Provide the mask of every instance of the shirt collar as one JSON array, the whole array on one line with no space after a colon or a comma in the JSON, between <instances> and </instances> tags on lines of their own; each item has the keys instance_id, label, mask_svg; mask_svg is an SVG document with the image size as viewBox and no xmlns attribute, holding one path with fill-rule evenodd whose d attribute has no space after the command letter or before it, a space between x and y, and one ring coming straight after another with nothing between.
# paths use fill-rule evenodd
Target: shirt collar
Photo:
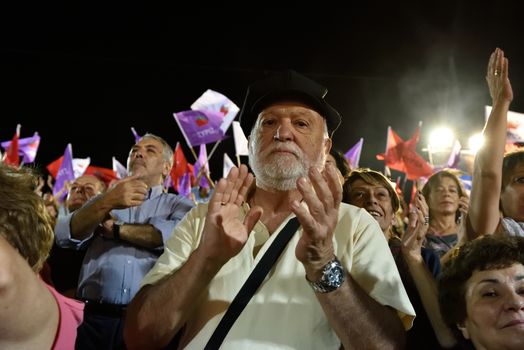
<instances>
[{"instance_id":1,"label":"shirt collar","mask_svg":"<svg viewBox=\"0 0 524 350\"><path fill-rule=\"evenodd\" d=\"M163 192L163 187L162 185L158 185L150 188L148 192L147 199L151 199L161 195Z\"/></svg>"}]
</instances>

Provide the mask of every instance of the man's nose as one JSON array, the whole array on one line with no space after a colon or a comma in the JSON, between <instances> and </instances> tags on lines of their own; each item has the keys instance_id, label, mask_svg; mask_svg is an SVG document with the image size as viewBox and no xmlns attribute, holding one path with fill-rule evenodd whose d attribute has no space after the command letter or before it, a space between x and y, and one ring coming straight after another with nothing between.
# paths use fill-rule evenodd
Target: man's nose
<instances>
[{"instance_id":1,"label":"man's nose","mask_svg":"<svg viewBox=\"0 0 524 350\"><path fill-rule=\"evenodd\" d=\"M291 126L289 122L282 122L278 127L273 138L278 141L288 141L293 139L293 134Z\"/></svg>"},{"instance_id":2,"label":"man's nose","mask_svg":"<svg viewBox=\"0 0 524 350\"><path fill-rule=\"evenodd\" d=\"M80 193L85 192L85 188L82 186L78 186L74 188L73 191L74 192Z\"/></svg>"},{"instance_id":3,"label":"man's nose","mask_svg":"<svg viewBox=\"0 0 524 350\"><path fill-rule=\"evenodd\" d=\"M134 158L143 158L143 152L141 150L137 149L134 153Z\"/></svg>"}]
</instances>

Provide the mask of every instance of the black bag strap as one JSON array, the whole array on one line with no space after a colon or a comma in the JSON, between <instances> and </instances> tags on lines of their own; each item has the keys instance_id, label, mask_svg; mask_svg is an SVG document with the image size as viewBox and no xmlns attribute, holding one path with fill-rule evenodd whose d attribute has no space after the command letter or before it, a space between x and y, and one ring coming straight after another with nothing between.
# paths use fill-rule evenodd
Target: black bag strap
<instances>
[{"instance_id":1,"label":"black bag strap","mask_svg":"<svg viewBox=\"0 0 524 350\"><path fill-rule=\"evenodd\" d=\"M204 350L215 350L219 348L227 335L230 329L251 298L259 287L293 235L296 232L300 225L297 218L295 217L290 220L280 232L264 255L254 269L240 290L231 303L228 309L206 345Z\"/></svg>"}]
</instances>

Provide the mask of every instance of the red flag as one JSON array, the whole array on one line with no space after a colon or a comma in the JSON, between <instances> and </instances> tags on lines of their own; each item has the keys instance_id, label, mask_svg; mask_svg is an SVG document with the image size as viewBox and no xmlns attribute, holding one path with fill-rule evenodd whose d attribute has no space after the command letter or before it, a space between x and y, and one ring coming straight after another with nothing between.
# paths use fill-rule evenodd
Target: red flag
<instances>
[{"instance_id":1,"label":"red flag","mask_svg":"<svg viewBox=\"0 0 524 350\"><path fill-rule=\"evenodd\" d=\"M17 126L17 130L14 135L9 146L6 150L6 151L3 163L15 166L19 166L20 164L19 149L19 129Z\"/></svg>"},{"instance_id":2,"label":"red flag","mask_svg":"<svg viewBox=\"0 0 524 350\"><path fill-rule=\"evenodd\" d=\"M182 177L187 171L187 167L188 163L186 159L182 149L179 143L177 143L173 157L174 157L173 168L172 166L171 172L171 176L174 181L177 178Z\"/></svg>"},{"instance_id":3,"label":"red flag","mask_svg":"<svg viewBox=\"0 0 524 350\"><path fill-rule=\"evenodd\" d=\"M99 167L89 165L91 166L88 166L84 173L84 175L91 175L95 176L101 180L107 185L108 185L114 180L118 180L117 175L115 171L111 169L107 168Z\"/></svg>"},{"instance_id":4,"label":"red flag","mask_svg":"<svg viewBox=\"0 0 524 350\"><path fill-rule=\"evenodd\" d=\"M388 127L387 140L386 150L385 153L376 155L377 159L385 161L385 165L392 169L394 169L403 172L405 171L404 165L401 158L402 153L400 149L402 144L405 142L391 127Z\"/></svg>"},{"instance_id":5,"label":"red flag","mask_svg":"<svg viewBox=\"0 0 524 350\"><path fill-rule=\"evenodd\" d=\"M54 178L56 178L57 174L63 160L63 154L61 157L50 163L49 163L46 167L48 171L52 176Z\"/></svg>"},{"instance_id":6,"label":"red flag","mask_svg":"<svg viewBox=\"0 0 524 350\"><path fill-rule=\"evenodd\" d=\"M412 180L416 180L422 177L428 177L433 173L433 169L431 165L422 157L416 152L416 146L418 143L420 135L420 125L416 128L415 132L411 138L405 142L402 148L402 159L404 163L405 167L405 172L408 179Z\"/></svg>"},{"instance_id":7,"label":"red flag","mask_svg":"<svg viewBox=\"0 0 524 350\"><path fill-rule=\"evenodd\" d=\"M433 168L427 163L425 159L416 152L416 146L419 140L420 130L420 125L419 125L410 139L404 142L389 126L388 131L388 139L386 153L377 155L377 159L385 161L385 165L393 169L406 173L407 178L410 180L415 180L424 177L430 176L433 172Z\"/></svg>"},{"instance_id":8,"label":"red flag","mask_svg":"<svg viewBox=\"0 0 524 350\"><path fill-rule=\"evenodd\" d=\"M193 171L192 166L188 163L186 158L180 145L180 143L177 143L174 153L173 158L174 159L172 168L170 174L172 181L174 190L175 189L178 193L180 180L186 173L190 172L190 175ZM192 178L191 181L195 181Z\"/></svg>"}]
</instances>

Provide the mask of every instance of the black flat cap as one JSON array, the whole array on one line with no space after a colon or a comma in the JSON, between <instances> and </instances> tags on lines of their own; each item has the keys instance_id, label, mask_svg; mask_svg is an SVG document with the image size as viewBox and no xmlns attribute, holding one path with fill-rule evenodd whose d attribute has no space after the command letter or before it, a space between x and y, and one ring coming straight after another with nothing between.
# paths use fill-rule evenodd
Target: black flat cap
<instances>
[{"instance_id":1,"label":"black flat cap","mask_svg":"<svg viewBox=\"0 0 524 350\"><path fill-rule=\"evenodd\" d=\"M308 78L292 70L286 70L261 80L256 81L248 87L244 102L239 114L239 120L244 133L248 135L256 121L259 113L265 108L275 103L286 101L299 102L308 106L325 118L330 135L337 129L341 122L341 116L335 109L326 102L325 97L328 91L327 88Z\"/></svg>"}]
</instances>

